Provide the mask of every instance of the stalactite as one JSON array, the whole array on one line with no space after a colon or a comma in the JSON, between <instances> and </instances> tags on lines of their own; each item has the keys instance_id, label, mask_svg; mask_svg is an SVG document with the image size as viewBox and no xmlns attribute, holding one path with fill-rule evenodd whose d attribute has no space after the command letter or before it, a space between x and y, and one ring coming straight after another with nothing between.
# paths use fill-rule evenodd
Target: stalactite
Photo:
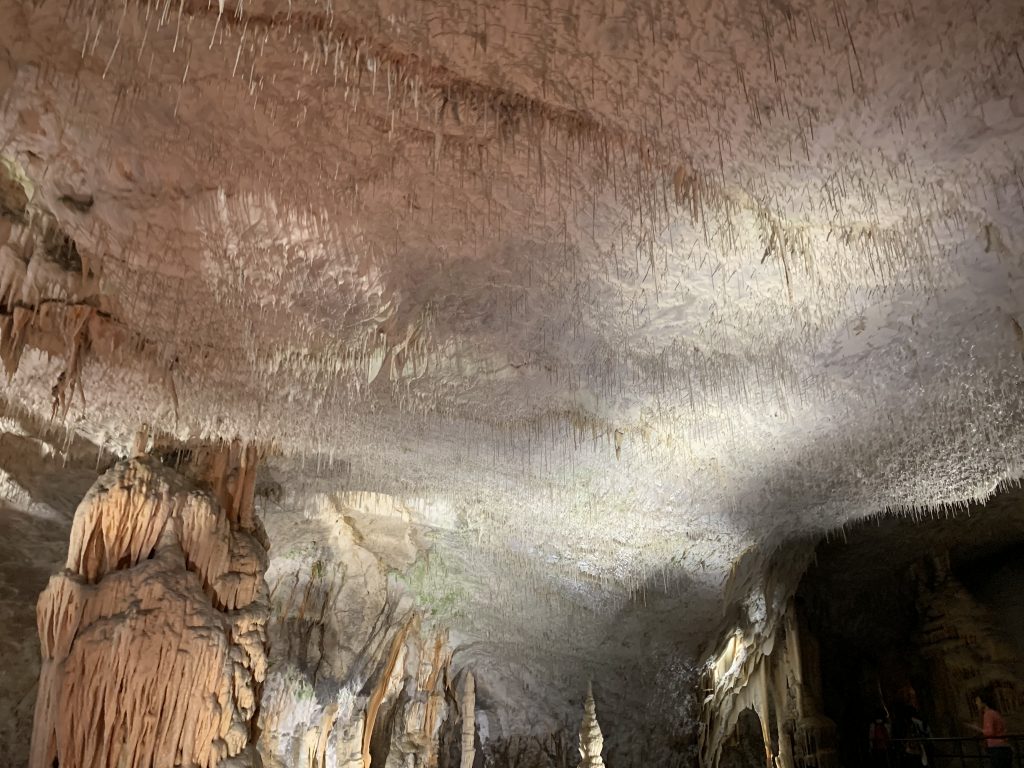
<instances>
[{"instance_id":1,"label":"stalactite","mask_svg":"<svg viewBox=\"0 0 1024 768\"><path fill-rule=\"evenodd\" d=\"M400 9L376 26L321 3L285 10L164 1L152 31L141 3L43 3L35 13L46 22L10 34L12 86L2 109L12 128L3 152L38 159L41 195L23 194L11 216L35 233L39 209L65 172L95 174L96 210L66 213L91 250L73 282L21 247L30 243L3 243L0 356L13 374L28 347L64 358L65 370L51 385L55 413L67 413L92 362L151 367L174 403L177 432L178 393L171 370L191 391L182 392L181 432L248 436L282 433L290 454L321 483L335 449L354 456L346 483L424 491L453 510L459 553L470 551L443 584L458 583L473 569L488 576L487 613L512 623L528 608L547 619L607 614L628 600L646 600L652 578L667 586L700 569L710 582L736 553L736 537L711 524L711 514L743 515L744 494L762 486L775 499L794 498L781 526L820 527L824 520L883 505L916 514L927 499L956 504L994 476L1013 473L1019 448L1019 372L999 358L961 367L954 352L916 340L912 306L908 323L889 317L859 337L892 365L920 372L920 379L995 380L966 390L917 387L917 374L874 380L877 358L831 349L870 310L923 293L939 304L950 279L959 286L992 281L975 279L958 250L980 216L994 213L980 198L995 193L998 218L1013 226L1006 184L1018 176L1015 133L979 134L965 174L956 169L966 156L927 131L927 156L913 146L917 118L943 102L954 122L962 106L944 99L934 79L917 78L911 100L849 121L833 109L832 84L860 91L873 75L860 24L839 10L833 22L816 3L765 11L750 40L742 24L726 30L736 49L765 51L767 62L738 61L724 72L706 53L661 48L679 32L651 18L649 57L635 90L621 65L629 56L596 61L614 21L566 12L591 53L589 85L560 40L538 43L559 82L531 82L528 69L509 79L462 70L465 25L443 8L434 20ZM252 448L232 448L211 462L207 478L230 521L258 537L251 510L238 502L254 481ZM496 74L529 35L538 14L524 3L522 17L483 4L481 30L519 41L492 46ZM984 444L971 470L936 492L937 460L914 448L936 443L937 434L952 452L970 438ZM830 84L794 90L778 19L815 39L798 50L802 68ZM952 83L973 63L972 45L941 34L941 58ZM1016 94L1016 71L994 74L990 88L970 74L969 110L984 111L983 93ZM831 485L854 457L859 478L867 456L886 469L861 481L853 504ZM103 292L69 304L63 292L108 260ZM402 438L429 433L421 445L441 480L419 489L421 460ZM84 409L84 428L117 424L126 417L108 403ZM848 39L859 78L830 65L832 42ZM890 408L878 392L896 385L928 408ZM951 4L917 38L969 18ZM226 116L251 103L251 118L238 125L260 135L247 142ZM779 534L771 507L749 532L750 538ZM743 695L764 705L769 667ZM145 155L147 173L130 173L117 155ZM36 132L33 114L57 111L60 140L48 123ZM694 12L694 28L718 29L713 13ZM76 70L66 69L58 49L71 40ZM164 184L172 165L197 178ZM150 217L118 214L144 199ZM674 477L674 488L653 490L646 479ZM536 621L538 636L555 637L560 627ZM98 132L114 144L115 152L87 141ZM960 425L999 422L967 437ZM502 307L500 328L487 324L493 306ZM862 442L836 436L864 426ZM923 160L940 154L947 172ZM661 126L663 97L672 127ZM151 416L169 431L169 414Z\"/></svg>"}]
</instances>

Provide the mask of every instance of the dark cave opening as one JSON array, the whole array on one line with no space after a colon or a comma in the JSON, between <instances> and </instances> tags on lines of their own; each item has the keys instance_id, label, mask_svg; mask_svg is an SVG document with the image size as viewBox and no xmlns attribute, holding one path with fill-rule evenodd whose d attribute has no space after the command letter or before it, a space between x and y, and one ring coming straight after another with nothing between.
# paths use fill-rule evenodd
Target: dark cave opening
<instances>
[{"instance_id":1,"label":"dark cave opening","mask_svg":"<svg viewBox=\"0 0 1024 768\"><path fill-rule=\"evenodd\" d=\"M764 768L767 763L766 749L761 720L757 713L751 708L743 710L738 717L733 737L723 748L720 764L721 768Z\"/></svg>"},{"instance_id":2,"label":"dark cave opening","mask_svg":"<svg viewBox=\"0 0 1024 768\"><path fill-rule=\"evenodd\" d=\"M880 517L854 526L817 546L815 562L802 579L797 596L810 629L820 641L824 712L836 723L840 762L847 766L872 764L872 723L884 717L890 739L883 759L875 753L874 762L904 768L988 765L973 725L980 721L973 700L979 690L993 694L1011 735L1024 732L1024 493L1016 489L1001 492L984 505L974 505L959 514L915 520L904 517ZM917 741L922 723L930 740Z\"/></svg>"}]
</instances>

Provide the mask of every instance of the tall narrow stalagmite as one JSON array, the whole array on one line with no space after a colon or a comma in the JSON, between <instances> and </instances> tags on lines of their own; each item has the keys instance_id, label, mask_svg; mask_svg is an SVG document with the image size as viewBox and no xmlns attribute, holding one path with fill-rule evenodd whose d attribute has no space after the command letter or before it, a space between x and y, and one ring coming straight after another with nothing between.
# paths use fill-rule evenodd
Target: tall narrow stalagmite
<instances>
[{"instance_id":1,"label":"tall narrow stalagmite","mask_svg":"<svg viewBox=\"0 0 1024 768\"><path fill-rule=\"evenodd\" d=\"M372 762L371 745L378 715L385 698L399 659L402 654L406 640L411 630L418 627L418 618L414 615L407 620L394 636L391 643L391 647L379 680L367 705L365 724L363 732L362 754L363 768L370 768Z\"/></svg>"},{"instance_id":2,"label":"tall narrow stalagmite","mask_svg":"<svg viewBox=\"0 0 1024 768\"><path fill-rule=\"evenodd\" d=\"M603 735L596 717L596 708L592 690L592 685L588 682L588 689L584 709L584 715L579 734L579 750L581 757L580 768L605 768L602 756L603 742Z\"/></svg>"},{"instance_id":3,"label":"tall narrow stalagmite","mask_svg":"<svg viewBox=\"0 0 1024 768\"><path fill-rule=\"evenodd\" d=\"M184 765L212 768L233 757L232 766L252 765L251 724L258 708L260 687L266 672L267 552L253 533L230 517L214 497L154 460L142 458L119 463L97 481L76 511L65 570L53 576L38 602L37 619L43 657L31 750L30 768L50 768L54 763L75 768L143 768Z\"/></svg>"},{"instance_id":4,"label":"tall narrow stalagmite","mask_svg":"<svg viewBox=\"0 0 1024 768\"><path fill-rule=\"evenodd\" d=\"M467 671L463 685L462 708L462 744L460 768L472 768L475 757L475 680L472 672Z\"/></svg>"}]
</instances>

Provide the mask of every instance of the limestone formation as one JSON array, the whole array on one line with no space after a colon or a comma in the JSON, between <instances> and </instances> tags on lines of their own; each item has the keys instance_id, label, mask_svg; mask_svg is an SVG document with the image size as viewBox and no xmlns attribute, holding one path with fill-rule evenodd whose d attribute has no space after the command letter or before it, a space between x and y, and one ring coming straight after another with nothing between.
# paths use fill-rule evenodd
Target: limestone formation
<instances>
[{"instance_id":1,"label":"limestone formation","mask_svg":"<svg viewBox=\"0 0 1024 768\"><path fill-rule=\"evenodd\" d=\"M786 600L776 617L762 626L733 631L707 666L704 686L710 693L703 702L701 732L701 758L703 766L717 765L725 743L732 735L742 712L751 708L759 718L764 747L764 764L781 768L830 767L838 765L835 744L835 725L821 710L821 674L815 638L810 635L798 610L792 600ZM778 744L778 751L773 755L771 744ZM775 733L768 729L774 720Z\"/></svg>"},{"instance_id":2,"label":"limestone formation","mask_svg":"<svg viewBox=\"0 0 1024 768\"><path fill-rule=\"evenodd\" d=\"M596 714L596 705L593 697L592 684L588 683L587 693L584 706L584 714L579 733L579 751L581 758L581 768L605 768L602 754L604 739Z\"/></svg>"},{"instance_id":3,"label":"limestone formation","mask_svg":"<svg viewBox=\"0 0 1024 768\"><path fill-rule=\"evenodd\" d=\"M19 169L0 165L0 186L8 187L6 214L12 220L6 240L0 237L0 359L9 378L16 374L26 349L34 349L64 361L51 389L51 415L66 415L76 395L85 403L81 380L88 360L148 369L148 377L164 384L177 409L177 397L169 360L158 361L157 347L117 318L113 300L101 291L99 276L86 252L82 253L48 208L29 205L28 190L32 186ZM12 188L22 199L11 208L10 192Z\"/></svg>"},{"instance_id":4,"label":"limestone formation","mask_svg":"<svg viewBox=\"0 0 1024 768\"><path fill-rule=\"evenodd\" d=\"M280 510L279 501L263 498L263 516L275 555L267 575L271 590L271 616L268 625L272 667L268 677L259 718L259 751L266 768L339 766L363 768L365 748L373 766L403 765L410 758L422 766L438 765L438 732L449 713L444 694L449 681L451 645L446 627L420 611L403 583L392 576L396 570L405 569L420 555L421 539L411 527L408 510L396 498L372 493L316 494L299 517ZM264 475L257 484L269 482Z\"/></svg>"},{"instance_id":5,"label":"limestone formation","mask_svg":"<svg viewBox=\"0 0 1024 768\"><path fill-rule=\"evenodd\" d=\"M1024 706L1024 685L1020 653L995 627L989 612L973 598L951 571L948 552L939 552L927 562L917 564L913 574L917 595L917 605L923 620L920 639L922 654L929 666L935 697L947 712L953 713L957 723L971 722L977 717L972 695L981 690L989 691L1000 711L1017 719Z\"/></svg>"},{"instance_id":6,"label":"limestone formation","mask_svg":"<svg viewBox=\"0 0 1024 768\"><path fill-rule=\"evenodd\" d=\"M43 655L30 762L31 768L49 768L53 763L78 768L100 768L190 765L212 768L251 752L251 728L266 670L266 551L255 538L232 521L214 498L152 460L136 459L119 464L99 479L76 511L65 570L53 577L38 601L38 623Z\"/></svg>"},{"instance_id":7,"label":"limestone formation","mask_svg":"<svg viewBox=\"0 0 1024 768\"><path fill-rule=\"evenodd\" d=\"M130 456L134 435L210 493L206 501L83 508L66 570L46 593L41 613L46 686L41 687L36 764L63 750L93 750L59 713L90 703L77 681L101 651L159 637L149 605L176 604L185 655L246 612L268 611L263 626L273 667L264 683L179 712L208 730L180 761L248 760L254 748L267 766L428 762L447 669L478 671L475 761L543 762L576 739L577 693L591 678L602 692L609 764L690 764L698 748L690 721L704 654L713 645L700 746L713 765L745 708L754 705L783 765L833 759L813 665L813 633L787 619L794 583L777 577L764 559L788 542L814 540L881 513L913 517L984 501L1024 471L1024 16L1011 0L0 0L0 356L10 408L92 444L96 456ZM11 505L30 521L66 514L67 486L40 501L10 473ZM187 669L209 676L255 643L231 637ZM746 562L756 587L738 599L729 585ZM272 538L266 605L257 578ZM104 759L123 755L105 736L94 743ZM16 707L27 709L36 693L18 687ZM435 666L435 632L448 632Z\"/></svg>"},{"instance_id":8,"label":"limestone formation","mask_svg":"<svg viewBox=\"0 0 1024 768\"><path fill-rule=\"evenodd\" d=\"M472 672L467 672L464 677L460 711L462 716L461 735L461 753L460 768L473 768L475 753L475 680Z\"/></svg>"}]
</instances>

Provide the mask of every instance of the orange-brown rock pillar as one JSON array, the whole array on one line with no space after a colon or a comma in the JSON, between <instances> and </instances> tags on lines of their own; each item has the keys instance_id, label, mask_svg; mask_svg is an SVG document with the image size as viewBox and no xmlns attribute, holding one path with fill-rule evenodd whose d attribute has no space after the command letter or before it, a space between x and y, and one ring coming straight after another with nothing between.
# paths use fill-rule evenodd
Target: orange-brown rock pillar
<instances>
[{"instance_id":1,"label":"orange-brown rock pillar","mask_svg":"<svg viewBox=\"0 0 1024 768\"><path fill-rule=\"evenodd\" d=\"M76 511L65 570L53 576L38 601L37 619L43 657L29 768L91 768L168 768L180 766L250 765L255 752L251 740L260 687L266 671L267 555L255 520L224 509L215 496L150 458L121 462L98 480Z\"/></svg>"}]
</instances>

